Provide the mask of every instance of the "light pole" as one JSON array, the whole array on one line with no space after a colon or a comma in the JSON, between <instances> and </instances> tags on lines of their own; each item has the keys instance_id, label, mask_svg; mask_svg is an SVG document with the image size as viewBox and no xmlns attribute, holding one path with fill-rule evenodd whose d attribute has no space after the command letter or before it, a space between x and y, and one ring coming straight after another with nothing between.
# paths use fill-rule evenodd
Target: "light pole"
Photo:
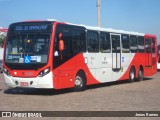
<instances>
[{"instance_id":1,"label":"light pole","mask_svg":"<svg viewBox=\"0 0 160 120\"><path fill-rule=\"evenodd\" d=\"M100 27L100 16L101 18L100 13L100 6L101 8L100 0L97 0L97 4L98 12L98 27Z\"/></svg>"}]
</instances>

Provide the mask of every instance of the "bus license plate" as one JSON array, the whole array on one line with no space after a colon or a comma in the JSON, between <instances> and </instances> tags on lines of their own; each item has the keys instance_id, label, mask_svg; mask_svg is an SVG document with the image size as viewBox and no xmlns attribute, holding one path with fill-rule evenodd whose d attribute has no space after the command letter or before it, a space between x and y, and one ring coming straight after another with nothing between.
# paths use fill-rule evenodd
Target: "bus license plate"
<instances>
[{"instance_id":1,"label":"bus license plate","mask_svg":"<svg viewBox=\"0 0 160 120\"><path fill-rule=\"evenodd\" d=\"M20 82L20 86L28 86L28 82Z\"/></svg>"}]
</instances>

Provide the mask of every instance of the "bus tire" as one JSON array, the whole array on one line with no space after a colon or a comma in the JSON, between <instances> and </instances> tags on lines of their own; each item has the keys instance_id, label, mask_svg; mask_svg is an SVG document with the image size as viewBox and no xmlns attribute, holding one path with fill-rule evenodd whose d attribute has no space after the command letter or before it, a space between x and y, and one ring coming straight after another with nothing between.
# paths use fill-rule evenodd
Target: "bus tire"
<instances>
[{"instance_id":1,"label":"bus tire","mask_svg":"<svg viewBox=\"0 0 160 120\"><path fill-rule=\"evenodd\" d=\"M132 83L135 81L135 77L136 73L135 75L136 71L135 73L135 68L132 66L129 73L129 82Z\"/></svg>"},{"instance_id":2,"label":"bus tire","mask_svg":"<svg viewBox=\"0 0 160 120\"><path fill-rule=\"evenodd\" d=\"M86 78L84 72L80 71L79 71L76 76L75 78L74 85L74 91L84 91L86 88Z\"/></svg>"},{"instance_id":3,"label":"bus tire","mask_svg":"<svg viewBox=\"0 0 160 120\"><path fill-rule=\"evenodd\" d=\"M144 73L143 74L143 69L139 68L138 73L138 77L137 81L143 81Z\"/></svg>"}]
</instances>

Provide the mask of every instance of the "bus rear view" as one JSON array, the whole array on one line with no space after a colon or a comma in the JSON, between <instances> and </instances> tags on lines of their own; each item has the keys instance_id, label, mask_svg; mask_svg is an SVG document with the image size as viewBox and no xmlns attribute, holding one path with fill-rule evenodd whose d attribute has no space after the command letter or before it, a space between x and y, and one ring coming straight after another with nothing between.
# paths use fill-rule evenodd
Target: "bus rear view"
<instances>
[{"instance_id":1,"label":"bus rear view","mask_svg":"<svg viewBox=\"0 0 160 120\"><path fill-rule=\"evenodd\" d=\"M22 22L18 23L15 23L10 25L5 45L4 60L4 76L6 85L10 87L24 87L45 88L53 88L52 79L52 74L50 71L50 66L47 64L51 61L49 61L49 54L50 40L52 31L53 23L51 22Z\"/></svg>"}]
</instances>

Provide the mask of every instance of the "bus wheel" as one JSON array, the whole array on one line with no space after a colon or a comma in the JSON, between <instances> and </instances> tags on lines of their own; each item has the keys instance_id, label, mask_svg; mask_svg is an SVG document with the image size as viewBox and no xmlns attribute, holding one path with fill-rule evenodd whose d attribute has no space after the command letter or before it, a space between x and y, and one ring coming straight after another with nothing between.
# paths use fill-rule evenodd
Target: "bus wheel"
<instances>
[{"instance_id":1,"label":"bus wheel","mask_svg":"<svg viewBox=\"0 0 160 120\"><path fill-rule=\"evenodd\" d=\"M86 79L84 73L81 71L77 73L74 84L75 84L74 87L74 91L84 91L86 88Z\"/></svg>"},{"instance_id":2,"label":"bus wheel","mask_svg":"<svg viewBox=\"0 0 160 120\"><path fill-rule=\"evenodd\" d=\"M129 82L131 83L135 81L135 71L134 67L131 67L129 75Z\"/></svg>"},{"instance_id":3,"label":"bus wheel","mask_svg":"<svg viewBox=\"0 0 160 120\"><path fill-rule=\"evenodd\" d=\"M143 81L143 77L144 73L143 74L143 69L139 68L138 73L138 77L137 81Z\"/></svg>"}]
</instances>

